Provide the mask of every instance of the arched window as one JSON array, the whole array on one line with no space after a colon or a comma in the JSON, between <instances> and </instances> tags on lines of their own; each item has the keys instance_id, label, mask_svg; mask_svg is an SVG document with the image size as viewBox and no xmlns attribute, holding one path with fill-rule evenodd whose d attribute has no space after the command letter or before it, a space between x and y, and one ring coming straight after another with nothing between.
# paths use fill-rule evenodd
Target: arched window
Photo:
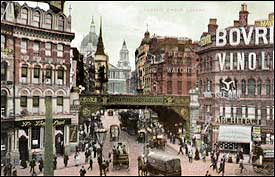
<instances>
[{"instance_id":1,"label":"arched window","mask_svg":"<svg viewBox=\"0 0 275 177\"><path fill-rule=\"evenodd\" d=\"M7 116L7 92L5 90L1 90L1 118L3 116Z\"/></svg>"},{"instance_id":2,"label":"arched window","mask_svg":"<svg viewBox=\"0 0 275 177\"><path fill-rule=\"evenodd\" d=\"M266 85L265 83L266 87L266 95L269 96L270 96L271 90L270 80L268 78L266 81Z\"/></svg>"},{"instance_id":3,"label":"arched window","mask_svg":"<svg viewBox=\"0 0 275 177\"><path fill-rule=\"evenodd\" d=\"M247 81L243 80L242 79L241 84L242 95L246 95L246 82Z\"/></svg>"},{"instance_id":4,"label":"arched window","mask_svg":"<svg viewBox=\"0 0 275 177\"><path fill-rule=\"evenodd\" d=\"M255 80L253 79L249 79L248 82L248 92L249 96L255 96L256 86Z\"/></svg>"},{"instance_id":5,"label":"arched window","mask_svg":"<svg viewBox=\"0 0 275 177\"><path fill-rule=\"evenodd\" d=\"M40 25L40 12L39 11L35 11L33 14L33 25L37 27L41 26Z\"/></svg>"},{"instance_id":6,"label":"arched window","mask_svg":"<svg viewBox=\"0 0 275 177\"><path fill-rule=\"evenodd\" d=\"M22 8L21 13L21 19L23 24L27 24L28 22L28 12L27 8Z\"/></svg>"},{"instance_id":7,"label":"arched window","mask_svg":"<svg viewBox=\"0 0 275 177\"><path fill-rule=\"evenodd\" d=\"M7 72L8 66L7 62L3 61L2 63L1 61L1 81L6 81L7 79Z\"/></svg>"},{"instance_id":8,"label":"arched window","mask_svg":"<svg viewBox=\"0 0 275 177\"><path fill-rule=\"evenodd\" d=\"M263 81L259 80L257 82L257 95L261 95L262 93L262 82Z\"/></svg>"},{"instance_id":9,"label":"arched window","mask_svg":"<svg viewBox=\"0 0 275 177\"><path fill-rule=\"evenodd\" d=\"M47 28L52 29L52 15L51 14L47 14L45 19L45 23L47 27Z\"/></svg>"},{"instance_id":10,"label":"arched window","mask_svg":"<svg viewBox=\"0 0 275 177\"><path fill-rule=\"evenodd\" d=\"M64 31L64 17L63 16L59 16L58 19L58 30L63 31Z\"/></svg>"}]
</instances>

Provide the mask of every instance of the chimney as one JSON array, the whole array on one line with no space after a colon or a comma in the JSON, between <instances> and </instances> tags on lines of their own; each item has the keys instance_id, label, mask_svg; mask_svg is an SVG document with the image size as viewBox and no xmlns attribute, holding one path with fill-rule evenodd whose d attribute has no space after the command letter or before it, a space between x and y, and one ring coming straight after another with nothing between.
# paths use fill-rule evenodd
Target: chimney
<instances>
[{"instance_id":1,"label":"chimney","mask_svg":"<svg viewBox=\"0 0 275 177\"><path fill-rule=\"evenodd\" d=\"M274 21L274 13L270 13L269 16L269 21Z\"/></svg>"},{"instance_id":2,"label":"chimney","mask_svg":"<svg viewBox=\"0 0 275 177\"><path fill-rule=\"evenodd\" d=\"M247 10L247 3L246 5L245 3L241 5L241 11L239 13L239 20L240 26L245 27L248 25L248 16L249 12Z\"/></svg>"},{"instance_id":3,"label":"chimney","mask_svg":"<svg viewBox=\"0 0 275 177\"><path fill-rule=\"evenodd\" d=\"M209 20L208 29L208 33L215 33L218 27L217 23L217 19L211 19Z\"/></svg>"},{"instance_id":4,"label":"chimney","mask_svg":"<svg viewBox=\"0 0 275 177\"><path fill-rule=\"evenodd\" d=\"M240 24L239 20L234 20L234 27L239 27L240 25Z\"/></svg>"}]
</instances>

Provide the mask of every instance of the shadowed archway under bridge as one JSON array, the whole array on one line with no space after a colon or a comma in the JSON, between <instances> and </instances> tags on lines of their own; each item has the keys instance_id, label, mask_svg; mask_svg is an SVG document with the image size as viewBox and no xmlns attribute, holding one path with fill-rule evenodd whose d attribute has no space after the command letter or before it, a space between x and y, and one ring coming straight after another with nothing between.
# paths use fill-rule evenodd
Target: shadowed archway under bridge
<instances>
[{"instance_id":1,"label":"shadowed archway under bridge","mask_svg":"<svg viewBox=\"0 0 275 177\"><path fill-rule=\"evenodd\" d=\"M182 123L187 131L186 135L189 139L190 133L190 108L189 110L190 96L158 96L136 95L80 95L80 116L84 118L88 118L92 116L92 114L97 112L98 110L105 109L146 109L146 108L150 109L158 114L159 120L161 122L163 122L168 129L176 133L178 131L175 127L175 124Z\"/></svg>"}]
</instances>

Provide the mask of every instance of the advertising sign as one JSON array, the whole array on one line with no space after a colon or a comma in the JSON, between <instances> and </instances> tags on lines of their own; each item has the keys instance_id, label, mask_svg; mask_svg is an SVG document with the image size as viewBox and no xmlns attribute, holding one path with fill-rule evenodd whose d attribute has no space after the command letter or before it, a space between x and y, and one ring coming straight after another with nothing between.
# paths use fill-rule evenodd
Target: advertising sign
<instances>
[{"instance_id":1,"label":"advertising sign","mask_svg":"<svg viewBox=\"0 0 275 177\"><path fill-rule=\"evenodd\" d=\"M253 127L252 134L253 141L261 141L261 128L259 127Z\"/></svg>"}]
</instances>

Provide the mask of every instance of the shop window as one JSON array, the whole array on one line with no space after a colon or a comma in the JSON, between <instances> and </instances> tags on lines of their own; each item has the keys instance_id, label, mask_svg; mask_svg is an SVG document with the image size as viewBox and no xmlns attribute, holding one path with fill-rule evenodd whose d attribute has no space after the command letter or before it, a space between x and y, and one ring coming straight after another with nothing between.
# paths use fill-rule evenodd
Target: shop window
<instances>
[{"instance_id":1,"label":"shop window","mask_svg":"<svg viewBox=\"0 0 275 177\"><path fill-rule=\"evenodd\" d=\"M31 130L32 128L32 132L31 136L32 134L31 138L32 136L31 143L31 148L34 149L39 149L40 147L40 127L32 127Z\"/></svg>"}]
</instances>

